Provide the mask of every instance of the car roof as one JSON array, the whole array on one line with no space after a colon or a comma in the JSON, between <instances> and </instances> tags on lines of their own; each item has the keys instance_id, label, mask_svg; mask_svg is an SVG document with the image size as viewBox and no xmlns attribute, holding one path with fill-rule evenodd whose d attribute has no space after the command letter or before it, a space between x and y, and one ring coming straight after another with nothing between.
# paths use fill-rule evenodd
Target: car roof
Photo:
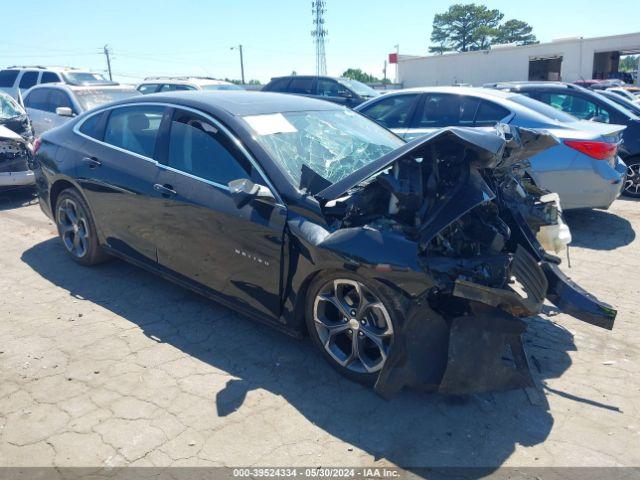
<instances>
[{"instance_id":1,"label":"car roof","mask_svg":"<svg viewBox=\"0 0 640 480\"><path fill-rule=\"evenodd\" d=\"M343 110L345 107L330 102L294 95L278 93L255 91L239 91L189 91L157 93L128 99L115 103L137 103L160 102L172 103L211 112L223 111L234 116L257 115L284 112L331 110Z\"/></svg>"},{"instance_id":2,"label":"car roof","mask_svg":"<svg viewBox=\"0 0 640 480\"><path fill-rule=\"evenodd\" d=\"M160 76L156 77L147 77L138 85L149 84L167 83L180 84L189 84L212 85L232 85L232 83L227 81L205 77L165 77Z\"/></svg>"},{"instance_id":3,"label":"car roof","mask_svg":"<svg viewBox=\"0 0 640 480\"><path fill-rule=\"evenodd\" d=\"M130 85L112 84L103 84L75 85L59 82L53 82L49 83L44 83L35 85L28 90L37 90L45 88L52 88L74 92L79 91L87 91L99 89L100 90L135 90L135 87Z\"/></svg>"},{"instance_id":4,"label":"car roof","mask_svg":"<svg viewBox=\"0 0 640 480\"><path fill-rule=\"evenodd\" d=\"M377 98L385 97L388 95L393 95L413 93L441 93L467 95L485 98L502 98L506 99L513 94L499 90L490 89L481 87L446 86L445 86L436 86L432 87L416 87L395 91L394 93L385 95Z\"/></svg>"}]
</instances>

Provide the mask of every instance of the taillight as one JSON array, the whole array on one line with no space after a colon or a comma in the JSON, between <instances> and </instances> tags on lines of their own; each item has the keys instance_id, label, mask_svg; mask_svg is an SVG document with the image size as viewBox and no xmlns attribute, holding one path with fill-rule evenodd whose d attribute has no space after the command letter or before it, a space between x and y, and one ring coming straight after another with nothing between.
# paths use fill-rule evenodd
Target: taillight
<instances>
[{"instance_id":1,"label":"taillight","mask_svg":"<svg viewBox=\"0 0 640 480\"><path fill-rule=\"evenodd\" d=\"M34 140L33 147L33 154L35 155L39 149L41 145L41 139L42 138L38 137Z\"/></svg>"},{"instance_id":2,"label":"taillight","mask_svg":"<svg viewBox=\"0 0 640 480\"><path fill-rule=\"evenodd\" d=\"M616 143L611 143L595 141L565 140L564 143L568 146L598 160L605 160L616 155L618 146Z\"/></svg>"}]
</instances>

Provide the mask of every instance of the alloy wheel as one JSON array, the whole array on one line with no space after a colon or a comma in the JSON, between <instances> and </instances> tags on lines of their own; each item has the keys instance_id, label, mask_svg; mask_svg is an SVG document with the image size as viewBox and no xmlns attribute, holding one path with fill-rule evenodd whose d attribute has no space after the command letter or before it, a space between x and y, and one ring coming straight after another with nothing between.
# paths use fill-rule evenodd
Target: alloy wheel
<instances>
[{"instance_id":1,"label":"alloy wheel","mask_svg":"<svg viewBox=\"0 0 640 480\"><path fill-rule=\"evenodd\" d=\"M89 244L89 233L86 219L79 210L75 202L69 198L65 198L60 203L57 210L57 224L58 222L61 237L66 249L73 255L78 258L83 257L87 252Z\"/></svg>"},{"instance_id":2,"label":"alloy wheel","mask_svg":"<svg viewBox=\"0 0 640 480\"><path fill-rule=\"evenodd\" d=\"M393 338L393 328L389 313L380 299L362 283L351 279L334 279L321 288L314 301L313 312L314 325L324 348L339 365L352 371L360 373L373 373L379 371L386 361Z\"/></svg>"},{"instance_id":3,"label":"alloy wheel","mask_svg":"<svg viewBox=\"0 0 640 480\"><path fill-rule=\"evenodd\" d=\"M624 191L629 194L635 196L640 196L640 164L632 164L628 166L627 174L624 187Z\"/></svg>"}]
</instances>

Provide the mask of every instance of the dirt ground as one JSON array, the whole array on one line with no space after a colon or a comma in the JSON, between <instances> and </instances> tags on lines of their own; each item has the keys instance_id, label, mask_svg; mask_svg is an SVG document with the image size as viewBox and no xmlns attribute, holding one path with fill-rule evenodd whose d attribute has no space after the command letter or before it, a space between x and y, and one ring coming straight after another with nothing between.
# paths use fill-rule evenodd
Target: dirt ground
<instances>
[{"instance_id":1,"label":"dirt ground","mask_svg":"<svg viewBox=\"0 0 640 480\"><path fill-rule=\"evenodd\" d=\"M0 194L0 466L222 465L227 466L489 466L640 466L640 242L635 233L640 227L640 202L619 199L609 211L582 211L567 215L574 237L570 275L587 289L619 310L614 330L609 332L562 315L531 317L525 340L539 390L480 395L455 400L407 390L389 402L337 375L306 342L290 338L117 259L94 269L78 266L65 256L50 222L25 192Z\"/></svg>"}]
</instances>

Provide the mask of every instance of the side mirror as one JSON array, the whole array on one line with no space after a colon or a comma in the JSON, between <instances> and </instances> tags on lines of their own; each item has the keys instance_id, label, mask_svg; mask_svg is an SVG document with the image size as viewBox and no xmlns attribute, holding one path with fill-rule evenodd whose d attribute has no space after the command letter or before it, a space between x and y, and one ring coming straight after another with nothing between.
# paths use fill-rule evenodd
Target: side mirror
<instances>
[{"instance_id":1,"label":"side mirror","mask_svg":"<svg viewBox=\"0 0 640 480\"><path fill-rule=\"evenodd\" d=\"M55 112L58 116L65 117L73 117L74 115L72 109L69 107L57 107L55 111Z\"/></svg>"},{"instance_id":2,"label":"side mirror","mask_svg":"<svg viewBox=\"0 0 640 480\"><path fill-rule=\"evenodd\" d=\"M270 203L275 202L275 198L272 193L267 187L253 183L250 179L237 179L229 182L228 185L230 193L237 207L241 208L254 199L260 199Z\"/></svg>"},{"instance_id":3,"label":"side mirror","mask_svg":"<svg viewBox=\"0 0 640 480\"><path fill-rule=\"evenodd\" d=\"M350 91L346 89L339 91L338 95L343 98L350 99L354 97L353 93Z\"/></svg>"}]
</instances>

